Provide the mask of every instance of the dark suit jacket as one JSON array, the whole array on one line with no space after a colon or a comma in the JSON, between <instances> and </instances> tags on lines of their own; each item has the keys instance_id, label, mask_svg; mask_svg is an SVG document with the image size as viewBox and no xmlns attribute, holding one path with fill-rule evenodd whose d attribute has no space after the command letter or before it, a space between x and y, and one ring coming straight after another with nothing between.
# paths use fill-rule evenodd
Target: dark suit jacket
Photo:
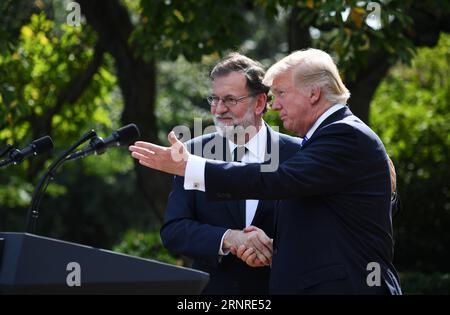
<instances>
[{"instance_id":1,"label":"dark suit jacket","mask_svg":"<svg viewBox=\"0 0 450 315\"><path fill-rule=\"evenodd\" d=\"M350 112L347 107L331 115L323 122L304 146L290 159L281 163L277 171L268 173L260 172L259 164L233 165L213 161L206 164L205 173L206 192L209 198L226 200L231 198L268 199L281 199L278 204L271 276L270 292L276 294L377 294L401 292L396 272L392 264L393 252L392 218L390 180L388 160L383 144L373 131ZM381 286L368 286L366 279L372 285L378 269L381 271Z\"/></svg>"},{"instance_id":2,"label":"dark suit jacket","mask_svg":"<svg viewBox=\"0 0 450 315\"><path fill-rule=\"evenodd\" d=\"M187 256L194 260L193 268L200 269L210 274L210 280L203 293L208 294L267 294L268 290L270 271L269 267L259 268L248 267L243 261L230 254L219 259L219 250L221 239L227 229L243 229L245 225L245 200L221 201L208 201L205 193L191 190L186 192L183 187L184 178L175 176L173 186L173 190L170 195L165 215L165 222L161 229L161 237L164 245L169 251ZM225 160L224 152L228 161L231 161L228 142L216 133L195 138L187 143L187 147L195 154L203 156L203 149L212 149L214 154L221 160ZM273 238L275 201L260 201L252 224L264 230L269 237ZM280 159L286 159L299 149L299 139L279 134L268 128L268 137L267 150L270 154L271 149L277 147L274 142L279 136Z\"/></svg>"}]
</instances>

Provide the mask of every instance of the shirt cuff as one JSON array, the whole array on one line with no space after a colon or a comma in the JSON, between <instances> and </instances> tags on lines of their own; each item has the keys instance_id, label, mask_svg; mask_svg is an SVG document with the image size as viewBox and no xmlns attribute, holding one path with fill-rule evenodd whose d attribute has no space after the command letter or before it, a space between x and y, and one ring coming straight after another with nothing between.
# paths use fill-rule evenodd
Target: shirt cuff
<instances>
[{"instance_id":1,"label":"shirt cuff","mask_svg":"<svg viewBox=\"0 0 450 315\"><path fill-rule=\"evenodd\" d=\"M223 235L220 243L219 251L219 255L224 256L228 255L230 252L230 250L229 249L225 251L223 251L223 242L226 235L230 230L229 228Z\"/></svg>"},{"instance_id":2,"label":"shirt cuff","mask_svg":"<svg viewBox=\"0 0 450 315\"><path fill-rule=\"evenodd\" d=\"M195 155L190 155L187 162L184 181L184 190L197 190L205 192L205 184L204 175L205 171L206 159Z\"/></svg>"}]
</instances>

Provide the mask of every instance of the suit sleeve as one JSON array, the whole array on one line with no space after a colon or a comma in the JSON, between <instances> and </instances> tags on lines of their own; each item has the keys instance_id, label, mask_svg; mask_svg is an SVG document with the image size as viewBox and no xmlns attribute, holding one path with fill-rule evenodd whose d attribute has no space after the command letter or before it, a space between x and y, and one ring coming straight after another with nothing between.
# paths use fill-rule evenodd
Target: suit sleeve
<instances>
[{"instance_id":1,"label":"suit sleeve","mask_svg":"<svg viewBox=\"0 0 450 315\"><path fill-rule=\"evenodd\" d=\"M275 172L261 172L259 164L240 165L215 161L207 161L205 169L206 192L209 198L222 200L233 199L286 199L303 196L337 192L344 186L351 182L356 172L367 172L367 169L359 170L361 162L368 157L358 154L358 136L352 127L342 124L336 124L328 127L318 135L303 149L295 153L291 158L280 164ZM363 164L368 165L367 160Z\"/></svg>"},{"instance_id":2,"label":"suit sleeve","mask_svg":"<svg viewBox=\"0 0 450 315\"><path fill-rule=\"evenodd\" d=\"M183 189L183 184L184 178L176 176L173 183L173 189L169 196L165 217L165 221L161 229L160 233L163 244L170 251L175 253L184 255L190 258L211 266L216 266L219 261L219 249L222 237L226 230L226 228L204 224L199 222L196 214L195 191L187 191Z\"/></svg>"}]
</instances>

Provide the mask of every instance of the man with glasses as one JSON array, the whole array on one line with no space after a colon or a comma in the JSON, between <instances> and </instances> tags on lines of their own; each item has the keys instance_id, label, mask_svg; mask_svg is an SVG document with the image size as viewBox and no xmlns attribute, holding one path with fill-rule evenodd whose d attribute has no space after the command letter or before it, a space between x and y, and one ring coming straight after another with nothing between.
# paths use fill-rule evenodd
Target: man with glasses
<instances>
[{"instance_id":1,"label":"man with glasses","mask_svg":"<svg viewBox=\"0 0 450 315\"><path fill-rule=\"evenodd\" d=\"M189 185L195 189L195 181L185 182L183 177L175 176L173 190L169 197L165 217L165 222L161 229L161 236L164 246L172 252L184 255L194 260L193 267L208 272L210 276L210 280L203 293L208 294L267 294L268 290L270 267L266 267L272 260L272 244L275 201L243 200L233 200L216 202L208 201L204 192L192 190L184 190L183 185ZM211 72L212 94L207 98L214 121L217 132L195 138L185 144L191 153L208 158L226 161L268 163L277 158L285 159L299 149L298 139L278 134L263 122L262 116L266 109L269 88L263 84L264 70L260 64L240 54L233 53L218 63ZM231 248L238 248L242 245L254 249L258 252L258 268L252 268L234 255L229 254Z\"/></svg>"},{"instance_id":2,"label":"man with glasses","mask_svg":"<svg viewBox=\"0 0 450 315\"><path fill-rule=\"evenodd\" d=\"M206 160L183 151L181 145L173 134L169 134L171 148L163 148L150 143L138 142L130 148L133 157L137 158L145 166L186 177L186 182L194 180L194 189L201 189L210 199L225 200L240 198L279 199L271 270L270 293L277 294L401 294L401 290L393 263L393 241L391 195L394 186L391 182L389 160L382 142L370 128L351 113L346 104L350 94L340 78L336 65L326 52L315 49L294 52L270 67L263 81L270 86L275 98L272 108L278 111L285 127L304 139L302 147L289 160L282 161L275 172L262 172L262 164L235 164ZM244 246L240 247L237 254L245 261L258 259L254 251ZM170 155L174 152L181 152L183 159L173 160Z\"/></svg>"}]
</instances>

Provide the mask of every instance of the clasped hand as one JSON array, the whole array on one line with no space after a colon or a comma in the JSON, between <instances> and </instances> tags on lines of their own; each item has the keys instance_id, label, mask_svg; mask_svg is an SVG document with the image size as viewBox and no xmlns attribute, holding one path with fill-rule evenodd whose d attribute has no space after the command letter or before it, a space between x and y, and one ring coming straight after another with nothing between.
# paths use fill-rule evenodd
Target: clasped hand
<instances>
[{"instance_id":1,"label":"clasped hand","mask_svg":"<svg viewBox=\"0 0 450 315\"><path fill-rule=\"evenodd\" d=\"M231 253L246 262L249 266L256 267L261 267L270 265L272 261L272 255L273 251L272 246L273 241L266 235L264 231L254 226L250 226L242 230L230 230L225 237L223 246L225 250L230 250Z\"/></svg>"}]
</instances>

